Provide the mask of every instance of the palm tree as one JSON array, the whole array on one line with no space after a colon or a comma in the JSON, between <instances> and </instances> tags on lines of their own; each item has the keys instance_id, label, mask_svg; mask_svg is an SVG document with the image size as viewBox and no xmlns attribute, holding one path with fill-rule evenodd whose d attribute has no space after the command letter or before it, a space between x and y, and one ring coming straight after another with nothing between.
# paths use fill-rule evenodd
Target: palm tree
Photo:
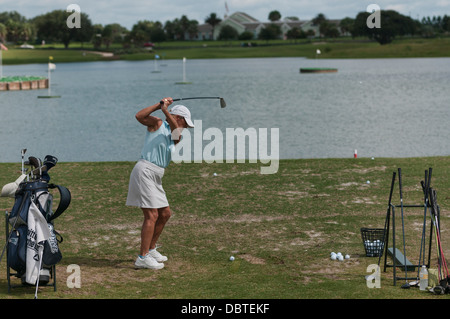
<instances>
[{"instance_id":1,"label":"palm tree","mask_svg":"<svg viewBox=\"0 0 450 319\"><path fill-rule=\"evenodd\" d=\"M28 23L23 23L21 27L20 35L21 37L25 42L26 43L32 38L35 32L35 30L32 24Z\"/></svg>"},{"instance_id":2,"label":"palm tree","mask_svg":"<svg viewBox=\"0 0 450 319\"><path fill-rule=\"evenodd\" d=\"M328 24L326 16L322 13L319 13L316 17L312 19L313 24L319 27L319 33L321 37L323 34Z\"/></svg>"},{"instance_id":3,"label":"palm tree","mask_svg":"<svg viewBox=\"0 0 450 319\"><path fill-rule=\"evenodd\" d=\"M190 20L189 23L187 30L186 30L189 35L190 40L195 39L195 38L198 32L198 21L194 20Z\"/></svg>"},{"instance_id":4,"label":"palm tree","mask_svg":"<svg viewBox=\"0 0 450 319\"><path fill-rule=\"evenodd\" d=\"M211 13L210 16L205 19L205 22L211 25L212 29L212 39L214 39L214 34L215 26L221 23L219 22L222 22L222 19L218 18L216 14L217 13Z\"/></svg>"},{"instance_id":5,"label":"palm tree","mask_svg":"<svg viewBox=\"0 0 450 319\"><path fill-rule=\"evenodd\" d=\"M278 21L281 19L281 15L279 11L275 10L273 11L271 11L268 16L268 19L273 22Z\"/></svg>"},{"instance_id":6,"label":"palm tree","mask_svg":"<svg viewBox=\"0 0 450 319\"><path fill-rule=\"evenodd\" d=\"M188 30L190 26L190 21L186 15L182 15L181 19L179 21L180 35L182 40L185 40L185 34Z\"/></svg>"},{"instance_id":7,"label":"palm tree","mask_svg":"<svg viewBox=\"0 0 450 319\"><path fill-rule=\"evenodd\" d=\"M313 19L312 20L312 21L315 25L319 26L328 19L326 17L323 13L320 13Z\"/></svg>"},{"instance_id":8,"label":"palm tree","mask_svg":"<svg viewBox=\"0 0 450 319\"><path fill-rule=\"evenodd\" d=\"M1 23L0 24L0 42L4 43L6 38L7 33L7 29L5 25Z\"/></svg>"}]
</instances>

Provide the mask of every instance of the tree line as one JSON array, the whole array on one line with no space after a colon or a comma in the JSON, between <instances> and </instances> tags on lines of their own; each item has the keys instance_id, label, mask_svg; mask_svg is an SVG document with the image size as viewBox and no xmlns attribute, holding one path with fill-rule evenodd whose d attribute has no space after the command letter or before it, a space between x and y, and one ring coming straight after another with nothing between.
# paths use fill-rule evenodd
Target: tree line
<instances>
[{"instance_id":1,"label":"tree line","mask_svg":"<svg viewBox=\"0 0 450 319\"><path fill-rule=\"evenodd\" d=\"M185 15L163 23L156 21L142 20L134 24L130 30L117 23L104 25L94 24L86 13L80 14L82 28L68 28L66 22L71 13L64 10L55 10L29 19L27 19L16 11L0 13L0 42L25 43L41 44L43 40L47 43L63 43L66 48L74 41L84 43L89 42L93 43L95 48L104 47L108 49L112 43L120 43L124 48L141 47L150 42L157 43L175 40L185 40L186 35L193 39L198 32L199 21L190 19ZM368 12L359 12L355 18L346 17L337 24L326 18L324 14L320 13L312 20L313 24L318 27L321 37L337 37L343 34L355 37L363 36L377 41L382 44L390 43L397 36L414 36L431 37L448 34L450 30L450 17L446 15L442 16L425 17L420 21L391 10L380 10L381 28L367 28ZM281 28L276 22L281 20L281 14L276 10L269 12L268 19L273 23L267 23L257 37L264 40L278 39L281 35ZM232 39L249 40L253 39L253 33L249 32L238 33L231 25L221 28L218 39L230 40ZM314 32L295 27L287 32L286 37L290 39L300 39L314 36ZM223 21L214 12L205 18L204 22L211 25L213 31ZM297 17L285 17L291 21L299 21Z\"/></svg>"}]
</instances>

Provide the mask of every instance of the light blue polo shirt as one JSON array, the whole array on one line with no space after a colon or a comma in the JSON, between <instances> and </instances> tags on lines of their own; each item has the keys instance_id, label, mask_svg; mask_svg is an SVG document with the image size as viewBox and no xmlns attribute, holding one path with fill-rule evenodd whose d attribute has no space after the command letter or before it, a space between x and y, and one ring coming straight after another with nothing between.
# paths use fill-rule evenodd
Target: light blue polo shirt
<instances>
[{"instance_id":1,"label":"light blue polo shirt","mask_svg":"<svg viewBox=\"0 0 450 319\"><path fill-rule=\"evenodd\" d=\"M171 134L171 130L168 122L164 121L158 130L151 132L147 130L145 138L145 142L143 148L141 152L141 158L150 162L160 167L165 168L168 166L171 160L171 152L175 149L175 145L172 139Z\"/></svg>"}]
</instances>

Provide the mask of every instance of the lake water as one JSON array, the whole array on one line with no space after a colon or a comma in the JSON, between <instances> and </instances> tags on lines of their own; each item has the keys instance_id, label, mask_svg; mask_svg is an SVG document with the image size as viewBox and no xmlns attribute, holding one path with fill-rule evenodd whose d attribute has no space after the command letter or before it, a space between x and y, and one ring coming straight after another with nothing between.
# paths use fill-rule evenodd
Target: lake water
<instances>
[{"instance_id":1,"label":"lake water","mask_svg":"<svg viewBox=\"0 0 450 319\"><path fill-rule=\"evenodd\" d=\"M57 67L52 74L51 95L62 95L57 99L38 99L37 95L47 95L47 90L0 92L0 162L20 162L20 149L28 148L27 154L43 158L47 154L55 155L62 161L135 161L139 156L146 130L134 118L135 113L143 107L156 103L161 97L221 96L227 103L227 107L222 109L217 100L182 101L191 111L193 120L202 120L202 129L217 128L225 134L227 128L268 128L279 128L279 143L267 147L279 147L279 158L339 158L352 157L356 148L360 157L404 157L450 155L450 109L449 104L450 58L336 60L293 58L249 59L186 60L186 79L193 83L188 85L174 84L183 80L183 62L176 60L160 61L156 68L162 73L153 73L155 66L154 61L125 62L56 63ZM47 75L46 64L3 66L3 75ZM338 67L338 73L320 74L299 74L300 67ZM159 110L156 116L164 116Z\"/></svg>"}]
</instances>

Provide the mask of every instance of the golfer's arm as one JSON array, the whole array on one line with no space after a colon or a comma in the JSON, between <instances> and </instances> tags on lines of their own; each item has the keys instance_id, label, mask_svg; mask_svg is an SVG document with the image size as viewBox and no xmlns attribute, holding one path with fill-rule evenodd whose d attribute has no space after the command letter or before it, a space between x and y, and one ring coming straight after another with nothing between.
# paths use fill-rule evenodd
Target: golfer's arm
<instances>
[{"instance_id":1,"label":"golfer's arm","mask_svg":"<svg viewBox=\"0 0 450 319\"><path fill-rule=\"evenodd\" d=\"M163 113L166 115L167 122L168 122L171 129L172 134L172 138L176 144L180 141L181 133L181 127L179 127L177 122L167 109L168 108L162 108Z\"/></svg>"},{"instance_id":2,"label":"golfer's arm","mask_svg":"<svg viewBox=\"0 0 450 319\"><path fill-rule=\"evenodd\" d=\"M151 106L145 108L136 113L135 118L142 124L149 127L152 127L156 125L160 119L156 117L152 116L150 116L153 112L159 109L160 109L160 104L158 101L158 103Z\"/></svg>"}]
</instances>

